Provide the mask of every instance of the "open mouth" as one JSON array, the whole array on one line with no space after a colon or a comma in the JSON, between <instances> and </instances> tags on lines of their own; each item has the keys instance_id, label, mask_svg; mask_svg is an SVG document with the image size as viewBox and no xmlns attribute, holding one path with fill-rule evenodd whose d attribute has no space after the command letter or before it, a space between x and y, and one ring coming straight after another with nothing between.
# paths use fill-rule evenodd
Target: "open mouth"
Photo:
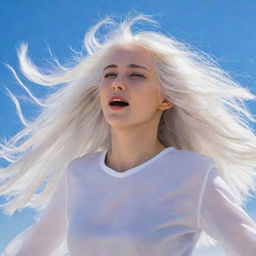
<instances>
[{"instance_id":1,"label":"open mouth","mask_svg":"<svg viewBox=\"0 0 256 256\"><path fill-rule=\"evenodd\" d=\"M114 101L112 102L108 105L113 106L119 106L124 107L130 105L128 103L121 101Z\"/></svg>"}]
</instances>

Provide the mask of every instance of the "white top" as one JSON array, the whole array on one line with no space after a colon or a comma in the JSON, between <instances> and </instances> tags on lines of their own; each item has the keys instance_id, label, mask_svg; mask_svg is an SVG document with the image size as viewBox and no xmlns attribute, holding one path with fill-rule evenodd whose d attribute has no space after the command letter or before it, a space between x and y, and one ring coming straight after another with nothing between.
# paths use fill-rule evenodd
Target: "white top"
<instances>
[{"instance_id":1,"label":"white top","mask_svg":"<svg viewBox=\"0 0 256 256\"><path fill-rule=\"evenodd\" d=\"M105 157L108 150L86 154L82 157L74 160L70 163L61 182L40 219L35 224L24 231L10 242L2 256L62 256L66 245L71 256L171 256L191 256L203 230L214 239L218 241L228 256L256 256L256 225L243 209L237 206L234 199L227 186L219 175L214 162L211 158L205 155L184 150L178 150L173 147L168 147L149 160L133 168L121 173L109 168L105 163Z\"/></svg>"}]
</instances>

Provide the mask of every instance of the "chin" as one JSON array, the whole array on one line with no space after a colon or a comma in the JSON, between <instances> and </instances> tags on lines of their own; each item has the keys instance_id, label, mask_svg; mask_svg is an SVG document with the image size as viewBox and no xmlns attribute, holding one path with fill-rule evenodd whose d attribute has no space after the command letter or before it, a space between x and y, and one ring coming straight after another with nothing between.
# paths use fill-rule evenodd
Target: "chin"
<instances>
[{"instance_id":1,"label":"chin","mask_svg":"<svg viewBox=\"0 0 256 256\"><path fill-rule=\"evenodd\" d=\"M114 129L119 128L125 128L129 127L129 125L123 122L117 122L119 121L115 122L108 122L111 127L112 128L116 128Z\"/></svg>"}]
</instances>

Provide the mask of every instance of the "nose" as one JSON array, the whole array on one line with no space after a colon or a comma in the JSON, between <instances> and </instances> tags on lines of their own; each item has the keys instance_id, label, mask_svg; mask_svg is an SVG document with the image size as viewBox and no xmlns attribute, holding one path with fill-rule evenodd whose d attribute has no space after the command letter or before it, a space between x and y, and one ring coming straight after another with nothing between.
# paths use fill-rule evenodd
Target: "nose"
<instances>
[{"instance_id":1,"label":"nose","mask_svg":"<svg viewBox=\"0 0 256 256\"><path fill-rule=\"evenodd\" d=\"M112 84L112 89L114 90L119 89L124 90L125 88L124 84L120 78L120 77L117 76L116 79L115 78Z\"/></svg>"}]
</instances>

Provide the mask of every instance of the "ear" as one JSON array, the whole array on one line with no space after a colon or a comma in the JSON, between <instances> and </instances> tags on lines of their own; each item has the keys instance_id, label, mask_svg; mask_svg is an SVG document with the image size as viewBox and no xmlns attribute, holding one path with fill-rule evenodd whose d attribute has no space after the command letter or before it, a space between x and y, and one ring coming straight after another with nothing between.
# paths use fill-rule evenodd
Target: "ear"
<instances>
[{"instance_id":1,"label":"ear","mask_svg":"<svg viewBox=\"0 0 256 256\"><path fill-rule=\"evenodd\" d=\"M159 108L160 110L164 110L169 109L173 106L173 103L170 102L166 99L165 99L160 103Z\"/></svg>"}]
</instances>

